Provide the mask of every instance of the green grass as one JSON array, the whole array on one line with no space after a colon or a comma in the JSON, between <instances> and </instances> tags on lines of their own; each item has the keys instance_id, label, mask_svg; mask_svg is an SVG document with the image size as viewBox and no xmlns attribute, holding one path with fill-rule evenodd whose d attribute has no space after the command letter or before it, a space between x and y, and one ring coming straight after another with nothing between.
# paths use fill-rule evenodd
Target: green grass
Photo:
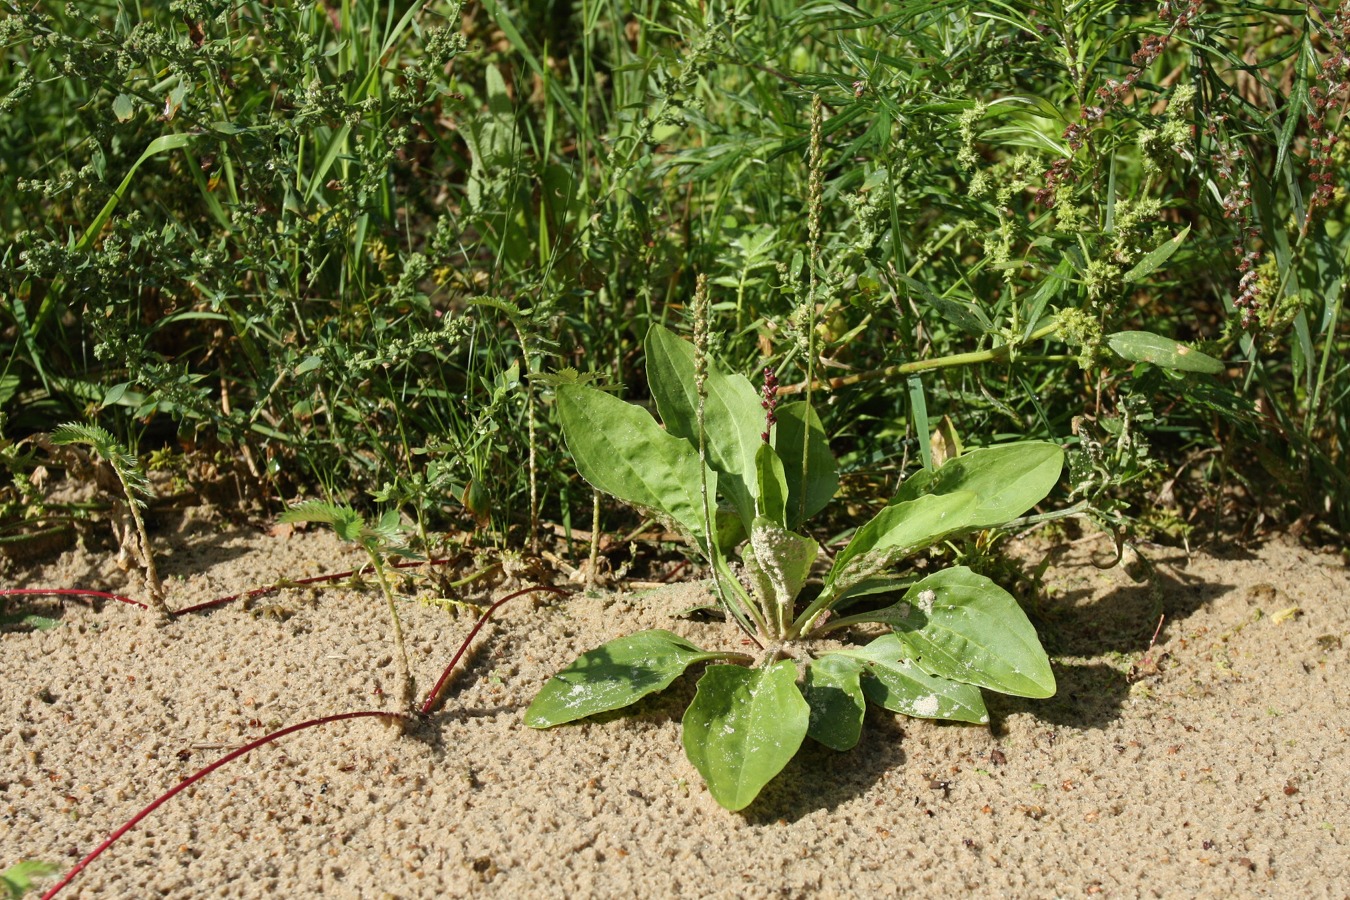
<instances>
[{"instance_id":1,"label":"green grass","mask_svg":"<svg viewBox=\"0 0 1350 900\"><path fill-rule=\"evenodd\" d=\"M1350 528L1346 267L1346 145L1323 143L1342 128L1345 21L1311 7L1209 5L1187 20L1124 4L811 3L517 2L345 3L5 4L0 40L0 230L0 451L13 482L0 492L0 529L42 505L24 478L39 461L14 441L73 417L105 426L133 451L176 446L238 466L274 511L303 493L407 509L425 533L470 514L496 541L527 547L535 517L589 526L590 493L564 455L546 374L570 367L621 383L627 397L643 398L641 337L653 321L687 332L696 277L711 284L713 352L748 374L771 365L783 384L845 376L847 386L812 391L845 469L845 483L864 503L928 458L928 432L944 420L967 446L1026 436L1070 445L1076 485L1106 522L1193 517L1192 525L1242 526L1229 511ZM1102 337L1129 328L1181 339L1230 364L1223 376L1182 374L1116 357ZM1141 259L1185 230L1179 249L1148 276L1130 276ZM812 201L811 108L822 104L816 203ZM951 357L963 364L895 375L895 366ZM1158 496L1182 497L1185 514L1168 514Z\"/></svg>"}]
</instances>

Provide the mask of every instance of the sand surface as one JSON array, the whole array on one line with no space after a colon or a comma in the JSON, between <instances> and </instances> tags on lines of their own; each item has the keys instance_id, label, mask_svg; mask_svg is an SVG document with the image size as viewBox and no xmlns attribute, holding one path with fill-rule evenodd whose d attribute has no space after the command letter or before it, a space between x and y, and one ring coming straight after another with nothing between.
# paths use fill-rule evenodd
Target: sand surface
<instances>
[{"instance_id":1,"label":"sand surface","mask_svg":"<svg viewBox=\"0 0 1350 900\"><path fill-rule=\"evenodd\" d=\"M695 687L691 676L626 715L540 732L523 726L522 711L546 677L595 644L641 628L667 627L709 647L738 641L724 626L669 617L703 599L698 584L516 603L483 633L431 722L407 737L373 719L336 723L286 737L223 768L168 802L86 869L63 895L89 897L425 897L487 895L522 897L1015 896L1350 897L1350 600L1350 577L1343 560L1280 543L1208 556L1156 549L1151 582L1091 567L1088 547L1058 549L1045 576L1049 597L1031 611L1054 662L1060 693L1046 702L988 696L993 727L949 726L870 710L859 747L843 755L811 743L743 814L718 808L681 751L678 720ZM56 618L51 630L9 624L0 635L0 869L24 858L70 866L151 799L197 769L268 730L326 714L382 707L395 688L387 612L374 589L297 589L156 625L153 615L119 603L11 599L4 610ZM276 580L352 568L362 560L324 534L266 535L191 518L158 534L171 605L180 607ZM420 693L428 690L473 621L414 599L426 586L409 585L402 611ZM0 580L8 587L81 587L139 592L139 581L114 567L111 552L74 549L43 565L12 564ZM1167 616L1155 647L1148 646L1160 614ZM1031 564L1047 550L1022 548Z\"/></svg>"}]
</instances>

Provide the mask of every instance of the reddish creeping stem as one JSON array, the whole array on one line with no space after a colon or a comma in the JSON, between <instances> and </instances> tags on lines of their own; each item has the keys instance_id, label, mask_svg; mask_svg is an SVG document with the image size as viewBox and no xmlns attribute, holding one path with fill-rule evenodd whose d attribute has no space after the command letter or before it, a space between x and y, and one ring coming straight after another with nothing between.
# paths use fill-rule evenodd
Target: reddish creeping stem
<instances>
[{"instance_id":1,"label":"reddish creeping stem","mask_svg":"<svg viewBox=\"0 0 1350 900\"><path fill-rule=\"evenodd\" d=\"M34 596L51 595L88 597L114 600L144 609L148 608L146 604L128 597L109 592L81 589L8 589L0 590L0 597L11 596Z\"/></svg>"},{"instance_id":2,"label":"reddish creeping stem","mask_svg":"<svg viewBox=\"0 0 1350 900\"><path fill-rule=\"evenodd\" d=\"M111 834L42 896L42 900L53 897L68 884L89 864L157 808L191 785L230 762L290 734L329 723L360 718L379 718L408 721L414 714L381 710L370 710L326 716L305 721L265 735L231 752L186 778L146 806ZM479 618L416 713L417 718L426 718L435 709L452 672L479 632L500 606L522 596L542 591L564 597L571 592L550 586L538 585L514 592L492 604ZM237 599L257 597L290 586L338 580L353 576L357 571L349 571L270 586L222 598L177 611L173 616L220 606ZM131 598L107 592L78 589L0 589L0 597L46 595L90 597L115 600L146 609L146 605ZM400 569L423 563L400 563ZM432 560L430 564L440 564L449 560Z\"/></svg>"},{"instance_id":3,"label":"reddish creeping stem","mask_svg":"<svg viewBox=\"0 0 1350 900\"><path fill-rule=\"evenodd\" d=\"M102 843L78 863L56 884L43 894L42 900L53 897L90 863L122 836L157 808L183 790L229 762L293 732L337 721L368 717L382 717L401 720L406 714L383 711L362 711L323 717L296 724L264 736L231 752L187 778L149 804L105 839Z\"/></svg>"},{"instance_id":4,"label":"reddish creeping stem","mask_svg":"<svg viewBox=\"0 0 1350 900\"><path fill-rule=\"evenodd\" d=\"M373 571L372 567L368 565L359 569L296 580L290 580L209 601L170 612L171 618L218 607L240 599L252 599L270 594L286 588L337 581ZM0 589L0 597L11 596L72 596L114 600L144 609L148 608L146 604L126 596L108 592L82 589L59 589L36 588L32 589ZM451 558L438 558L433 560L396 563L390 567L398 569L411 568L423 565L442 565L455 561Z\"/></svg>"},{"instance_id":5,"label":"reddish creeping stem","mask_svg":"<svg viewBox=\"0 0 1350 900\"><path fill-rule=\"evenodd\" d=\"M539 585L517 591L493 603L480 617L456 652L418 711L421 716L428 716L434 709L442 691L454 668L467 650L474 638L499 607L512 600L531 593L543 591L558 596L567 596L570 592L550 586Z\"/></svg>"}]
</instances>

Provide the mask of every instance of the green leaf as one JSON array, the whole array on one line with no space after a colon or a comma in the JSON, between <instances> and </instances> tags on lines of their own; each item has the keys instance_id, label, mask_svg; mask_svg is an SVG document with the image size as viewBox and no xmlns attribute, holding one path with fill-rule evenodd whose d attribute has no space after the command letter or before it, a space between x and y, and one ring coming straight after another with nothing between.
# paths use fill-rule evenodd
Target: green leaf
<instances>
[{"instance_id":1,"label":"green leaf","mask_svg":"<svg viewBox=\"0 0 1350 900\"><path fill-rule=\"evenodd\" d=\"M722 807L735 811L745 808L786 765L797 752L809 729L810 710L796 684L797 671L794 661L783 660L766 667L748 669L731 665L710 666L699 681L696 695L683 719L683 743L688 759L705 779L711 795Z\"/></svg>"},{"instance_id":2,"label":"green leaf","mask_svg":"<svg viewBox=\"0 0 1350 900\"><path fill-rule=\"evenodd\" d=\"M942 495L963 492L973 493L978 499L967 526L972 529L994 527L1022 515L1046 496L1058 481L1063 467L1064 453L1058 446L1044 442L1021 442L974 450L949 461L936 470L923 470L914 474L904 482L891 503L896 505L928 495Z\"/></svg>"},{"instance_id":3,"label":"green leaf","mask_svg":"<svg viewBox=\"0 0 1350 900\"><path fill-rule=\"evenodd\" d=\"M705 652L679 636L665 630L649 630L616 639L583 654L544 685L525 712L525 723L532 728L546 728L577 720L599 713L623 708L650 694L663 690L696 662L726 658L726 654Z\"/></svg>"},{"instance_id":4,"label":"green leaf","mask_svg":"<svg viewBox=\"0 0 1350 900\"><path fill-rule=\"evenodd\" d=\"M787 511L787 526L794 529L828 505L839 487L835 460L829 448L823 425L812 407L803 400L779 405L776 411L777 422L774 437L776 452L783 463L788 490ZM803 478L803 462L805 462L805 478Z\"/></svg>"},{"instance_id":5,"label":"green leaf","mask_svg":"<svg viewBox=\"0 0 1350 900\"><path fill-rule=\"evenodd\" d=\"M10 897L21 897L28 891L34 889L33 879L58 874L62 869L53 864L42 861L30 860L23 860L10 866L0 873L0 883Z\"/></svg>"},{"instance_id":6,"label":"green leaf","mask_svg":"<svg viewBox=\"0 0 1350 900\"><path fill-rule=\"evenodd\" d=\"M133 117L135 111L134 100L130 95L123 93L119 93L113 101L112 108L115 116L119 122L125 122L129 120Z\"/></svg>"},{"instance_id":7,"label":"green leaf","mask_svg":"<svg viewBox=\"0 0 1350 900\"><path fill-rule=\"evenodd\" d=\"M1218 360L1177 341L1153 333L1140 331L1121 331L1107 336L1107 342L1111 349L1124 359L1131 362L1145 362L1176 370L1216 375L1223 372L1224 364Z\"/></svg>"},{"instance_id":8,"label":"green leaf","mask_svg":"<svg viewBox=\"0 0 1350 900\"><path fill-rule=\"evenodd\" d=\"M886 568L898 560L955 532L966 529L978 504L976 495L968 491L956 491L947 494L923 496L887 507L859 529L844 550L838 555L827 579L827 584L838 582L850 585Z\"/></svg>"},{"instance_id":9,"label":"green leaf","mask_svg":"<svg viewBox=\"0 0 1350 900\"><path fill-rule=\"evenodd\" d=\"M866 666L866 677L861 681L862 690L869 700L886 709L912 717L961 721L976 724L986 724L989 716L978 687L935 676L924 671L906 656L906 649L895 634L887 634L875 640L860 650L841 651L837 654L858 659Z\"/></svg>"},{"instance_id":10,"label":"green leaf","mask_svg":"<svg viewBox=\"0 0 1350 900\"><path fill-rule=\"evenodd\" d=\"M704 540L706 532L700 488L700 465L696 450L688 442L661 429L646 411L594 388L581 385L560 385L557 391L559 414L566 441L582 476L595 488L639 507L664 514L697 539ZM714 473L708 472L708 492L714 493L717 481Z\"/></svg>"},{"instance_id":11,"label":"green leaf","mask_svg":"<svg viewBox=\"0 0 1350 900\"><path fill-rule=\"evenodd\" d=\"M718 484L746 523L754 520L756 512L756 461L765 419L759 396L749 381L741 375L726 375L709 359L704 420L708 461L719 474ZM649 330L645 344L648 383L667 433L685 439L698 448L697 402L693 346L657 323Z\"/></svg>"},{"instance_id":12,"label":"green leaf","mask_svg":"<svg viewBox=\"0 0 1350 900\"><path fill-rule=\"evenodd\" d=\"M1175 253L1190 231L1189 224L1182 231L1147 254L1132 268L1122 276L1124 283L1132 283L1148 276L1158 269Z\"/></svg>"},{"instance_id":13,"label":"green leaf","mask_svg":"<svg viewBox=\"0 0 1350 900\"><path fill-rule=\"evenodd\" d=\"M808 668L802 692L810 708L809 737L835 750L846 751L853 748L860 738L866 703L860 683L863 665L859 660L837 654L830 654L813 661Z\"/></svg>"},{"instance_id":14,"label":"green leaf","mask_svg":"<svg viewBox=\"0 0 1350 900\"><path fill-rule=\"evenodd\" d=\"M1013 695L1043 699L1056 693L1055 679L1047 657L1029 620L1013 597L989 579L961 565L934 573L911 587L898 604L868 614L866 619L890 625L918 665L931 674Z\"/></svg>"},{"instance_id":15,"label":"green leaf","mask_svg":"<svg viewBox=\"0 0 1350 900\"><path fill-rule=\"evenodd\" d=\"M783 464L771 445L761 442L756 455L757 497L757 518L762 518L786 528L787 487Z\"/></svg>"},{"instance_id":16,"label":"green leaf","mask_svg":"<svg viewBox=\"0 0 1350 900\"><path fill-rule=\"evenodd\" d=\"M329 503L321 500L309 500L294 505L283 512L277 520L282 523L294 523L299 522L330 524L341 540L360 543L365 530L364 519L354 510L348 506Z\"/></svg>"},{"instance_id":17,"label":"green leaf","mask_svg":"<svg viewBox=\"0 0 1350 900\"><path fill-rule=\"evenodd\" d=\"M772 608L782 609L790 620L793 603L806 582L813 564L819 553L819 545L814 539L791 532L766 519L756 519L752 527L748 546L743 551L747 572L762 599Z\"/></svg>"}]
</instances>

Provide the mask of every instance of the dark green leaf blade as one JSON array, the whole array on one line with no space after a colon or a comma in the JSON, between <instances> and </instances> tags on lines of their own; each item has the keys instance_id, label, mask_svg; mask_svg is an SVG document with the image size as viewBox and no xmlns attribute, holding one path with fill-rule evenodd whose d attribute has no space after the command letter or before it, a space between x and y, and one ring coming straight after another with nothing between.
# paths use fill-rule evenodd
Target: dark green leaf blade
<instances>
[{"instance_id":1,"label":"dark green leaf blade","mask_svg":"<svg viewBox=\"0 0 1350 900\"><path fill-rule=\"evenodd\" d=\"M1140 331L1121 331L1107 336L1107 343L1116 354L1129 362L1145 362L1175 370L1215 375L1223 372L1224 364L1218 360L1177 341L1153 333Z\"/></svg>"},{"instance_id":2,"label":"dark green leaf blade","mask_svg":"<svg viewBox=\"0 0 1350 900\"><path fill-rule=\"evenodd\" d=\"M661 429L646 411L602 391L580 384L567 384L557 387L559 414L567 445L583 478L595 488L634 505L666 515L692 535L702 540L706 532L700 490L698 451L686 441ZM709 492L715 491L716 478L709 472Z\"/></svg>"},{"instance_id":3,"label":"dark green leaf blade","mask_svg":"<svg viewBox=\"0 0 1350 900\"><path fill-rule=\"evenodd\" d=\"M988 713L978 687L931 675L907 658L906 649L895 634L887 634L858 651L841 651L842 655L852 656L866 664L866 677L862 678L861 687L868 699L886 709L912 717L960 721L976 724L988 724Z\"/></svg>"},{"instance_id":4,"label":"dark green leaf blade","mask_svg":"<svg viewBox=\"0 0 1350 900\"><path fill-rule=\"evenodd\" d=\"M730 665L710 666L699 681L696 696L683 718L683 743L688 759L705 779L712 797L725 808L733 811L745 808L796 754L809 729L810 710L796 683L797 672L794 661L783 660L766 667L751 669Z\"/></svg>"},{"instance_id":5,"label":"dark green leaf blade","mask_svg":"<svg viewBox=\"0 0 1350 900\"><path fill-rule=\"evenodd\" d=\"M774 436L776 453L783 462L788 491L787 512L787 527L794 529L828 505L839 488L836 462L829 448L824 428L818 415L804 400L779 405L776 411L777 422ZM803 458L806 466L806 476L803 480Z\"/></svg>"},{"instance_id":6,"label":"dark green leaf blade","mask_svg":"<svg viewBox=\"0 0 1350 900\"><path fill-rule=\"evenodd\" d=\"M1046 442L1018 442L973 450L951 460L936 470L919 471L905 481L891 503L895 505L924 496L967 491L976 495L978 501L967 527L974 529L997 526L1022 515L1045 497L1058 481L1063 468L1064 452L1057 445Z\"/></svg>"},{"instance_id":7,"label":"dark green leaf blade","mask_svg":"<svg viewBox=\"0 0 1350 900\"><path fill-rule=\"evenodd\" d=\"M1189 224L1182 231L1147 254L1132 268L1123 275L1123 282L1132 283L1150 275L1160 267L1175 253L1190 231Z\"/></svg>"},{"instance_id":8,"label":"dark green leaf blade","mask_svg":"<svg viewBox=\"0 0 1350 900\"><path fill-rule=\"evenodd\" d=\"M585 653L547 682L532 701L525 714L525 723L532 728L546 728L580 719L598 713L623 708L650 694L663 690L696 662L725 658L727 654L703 651L679 636L664 630L648 630L616 639Z\"/></svg>"},{"instance_id":9,"label":"dark green leaf blade","mask_svg":"<svg viewBox=\"0 0 1350 900\"><path fill-rule=\"evenodd\" d=\"M1034 628L1014 598L991 580L963 566L938 571L909 588L901 602L867 615L869 620L890 625L917 664L931 674L1017 696L1044 698L1052 696L1057 688L1051 667Z\"/></svg>"},{"instance_id":10,"label":"dark green leaf blade","mask_svg":"<svg viewBox=\"0 0 1350 900\"><path fill-rule=\"evenodd\" d=\"M765 419L758 393L745 377L738 375L726 375L709 359L704 416L708 461L719 474L718 484L747 524L755 518L756 478L756 461ZM666 431L698 447L697 396L694 374L694 347L657 323L649 330L645 343L648 382Z\"/></svg>"},{"instance_id":11,"label":"dark green leaf blade","mask_svg":"<svg viewBox=\"0 0 1350 900\"><path fill-rule=\"evenodd\" d=\"M827 579L827 584L838 582L849 585L883 570L896 561L951 534L970 527L970 519L977 507L977 496L967 491L958 491L946 494L923 496L887 507L859 529L844 550L838 555Z\"/></svg>"},{"instance_id":12,"label":"dark green leaf blade","mask_svg":"<svg viewBox=\"0 0 1350 900\"><path fill-rule=\"evenodd\" d=\"M865 711L865 700L860 683L864 665L855 659L837 654L829 654L812 662L807 670L802 692L810 708L809 737L835 750L846 751L856 746L860 737Z\"/></svg>"}]
</instances>

